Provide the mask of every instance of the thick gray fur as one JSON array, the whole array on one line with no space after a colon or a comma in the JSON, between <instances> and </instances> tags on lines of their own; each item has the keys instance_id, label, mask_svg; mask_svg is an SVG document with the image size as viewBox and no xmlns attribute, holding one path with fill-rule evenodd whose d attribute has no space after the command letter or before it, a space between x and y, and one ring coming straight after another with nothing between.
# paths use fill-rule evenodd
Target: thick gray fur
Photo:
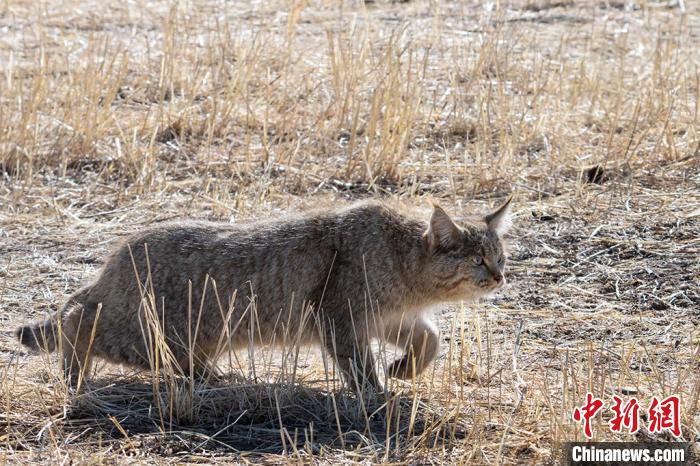
<instances>
[{"instance_id":1,"label":"thick gray fur","mask_svg":"<svg viewBox=\"0 0 700 466\"><path fill-rule=\"evenodd\" d=\"M16 329L17 338L27 347L49 351L60 348L62 366L68 381L75 382L79 373L88 374L93 357L150 369L156 363L152 344L157 328L163 332L173 360L184 374L203 373L223 350L255 345L320 344L332 355L346 382L354 388L381 388L369 344L377 338L403 350L403 356L389 365L389 376L411 378L419 375L439 353L439 334L428 310L438 303L477 299L502 287L505 262L501 235L509 222L508 203L480 220L457 226L443 209L435 205L430 219L422 219L384 203L364 200L333 211L314 212L292 217L233 225L203 222L164 223L126 238L107 259L95 280L72 295L62 310L46 320Z\"/></svg>"}]
</instances>

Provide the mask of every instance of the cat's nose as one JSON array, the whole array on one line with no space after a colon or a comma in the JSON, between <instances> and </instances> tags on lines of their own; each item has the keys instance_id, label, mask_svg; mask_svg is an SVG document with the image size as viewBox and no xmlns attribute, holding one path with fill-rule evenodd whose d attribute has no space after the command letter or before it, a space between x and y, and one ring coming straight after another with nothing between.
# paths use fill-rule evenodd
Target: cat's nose
<instances>
[{"instance_id":1,"label":"cat's nose","mask_svg":"<svg viewBox=\"0 0 700 466\"><path fill-rule=\"evenodd\" d=\"M505 280L503 275L499 273L500 274L494 275L493 279L497 286L498 285L500 287L504 285Z\"/></svg>"}]
</instances>

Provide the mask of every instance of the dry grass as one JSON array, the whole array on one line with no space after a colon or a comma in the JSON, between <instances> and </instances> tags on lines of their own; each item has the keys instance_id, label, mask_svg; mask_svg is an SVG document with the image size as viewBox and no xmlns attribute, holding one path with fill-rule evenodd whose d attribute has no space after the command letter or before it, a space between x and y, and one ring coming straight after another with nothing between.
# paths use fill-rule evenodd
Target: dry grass
<instances>
[{"instance_id":1,"label":"dry grass","mask_svg":"<svg viewBox=\"0 0 700 466\"><path fill-rule=\"evenodd\" d=\"M0 318L5 332L54 308L95 269L116 236L176 216L232 220L366 196L393 196L418 205L429 195L456 213L482 210L512 190L517 192L518 221L513 236L509 289L493 301L447 309L442 313L443 355L430 373L413 385L395 387L400 397L363 402L338 389L318 353L305 353L292 377L276 353L267 353L205 386L102 366L98 380L79 396L70 395L54 378L55 359L26 355L7 334L0 338L1 369L0 457L7 461L169 462L421 462L510 464L556 462L559 442L583 438L580 427L571 422L570 411L590 391L607 400L622 389L635 392L644 407L651 396L681 395L684 439L696 442L700 433L700 338L700 240L699 7L691 1L553 1L372 3L289 0L282 2L0 2ZM612 435L601 421L595 426L597 439L630 439L630 435ZM585 171L599 165L603 173Z\"/></svg>"}]
</instances>

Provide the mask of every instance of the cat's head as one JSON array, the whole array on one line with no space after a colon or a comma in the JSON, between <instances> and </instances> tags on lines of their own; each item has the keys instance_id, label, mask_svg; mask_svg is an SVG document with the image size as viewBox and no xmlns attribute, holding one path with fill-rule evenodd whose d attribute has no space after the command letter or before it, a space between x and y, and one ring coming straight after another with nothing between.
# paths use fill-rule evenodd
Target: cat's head
<instances>
[{"instance_id":1,"label":"cat's head","mask_svg":"<svg viewBox=\"0 0 700 466\"><path fill-rule=\"evenodd\" d=\"M424 271L426 279L430 281L437 299L446 300L475 299L493 292L505 285L506 254L502 237L511 225L510 197L504 204L493 212L485 216L479 221L457 225L443 209L435 204L424 238L428 251Z\"/></svg>"}]
</instances>

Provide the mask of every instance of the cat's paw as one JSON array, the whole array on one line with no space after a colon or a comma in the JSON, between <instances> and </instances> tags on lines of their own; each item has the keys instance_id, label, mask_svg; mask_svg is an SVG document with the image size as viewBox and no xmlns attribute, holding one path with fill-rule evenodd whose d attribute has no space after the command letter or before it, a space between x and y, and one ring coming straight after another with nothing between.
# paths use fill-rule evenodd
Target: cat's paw
<instances>
[{"instance_id":1,"label":"cat's paw","mask_svg":"<svg viewBox=\"0 0 700 466\"><path fill-rule=\"evenodd\" d=\"M413 368L411 362L408 358L403 358L396 360L390 364L387 370L387 373L389 377L395 378L403 380L410 380L414 378L414 373Z\"/></svg>"}]
</instances>

